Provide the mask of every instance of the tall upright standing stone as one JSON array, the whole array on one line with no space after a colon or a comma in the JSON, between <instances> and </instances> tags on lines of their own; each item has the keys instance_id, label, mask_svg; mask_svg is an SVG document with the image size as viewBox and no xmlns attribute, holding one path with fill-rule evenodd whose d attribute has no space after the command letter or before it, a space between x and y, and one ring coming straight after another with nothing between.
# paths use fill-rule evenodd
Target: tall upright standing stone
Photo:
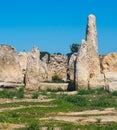
<instances>
[{"instance_id":1,"label":"tall upright standing stone","mask_svg":"<svg viewBox=\"0 0 117 130\"><path fill-rule=\"evenodd\" d=\"M88 53L90 62L89 63L91 77L95 75L100 73L100 64L98 52L98 45L97 38L96 23L96 19L94 15L89 15L88 18L87 28L86 31L86 40L88 47Z\"/></svg>"},{"instance_id":2,"label":"tall upright standing stone","mask_svg":"<svg viewBox=\"0 0 117 130\"><path fill-rule=\"evenodd\" d=\"M90 46L93 46L95 51L98 53L98 49L97 36L96 23L96 17L95 16L91 14L91 15L88 16L88 18L86 30L86 39L84 40L86 40L89 45L90 43Z\"/></svg>"},{"instance_id":3,"label":"tall upright standing stone","mask_svg":"<svg viewBox=\"0 0 117 130\"><path fill-rule=\"evenodd\" d=\"M76 69L76 88L87 88L89 86L95 88L93 87L97 87L103 84L104 78L102 74L101 76L100 68L100 64L98 52L97 37L96 24L96 20L95 16L91 14L91 15L88 16L88 21L86 31L86 38L82 43L77 56Z\"/></svg>"},{"instance_id":4,"label":"tall upright standing stone","mask_svg":"<svg viewBox=\"0 0 117 130\"><path fill-rule=\"evenodd\" d=\"M26 73L25 80L26 88L32 90L37 90L39 86L39 69L40 55L39 49L36 47L34 47L32 51L32 53L31 51L28 55L27 62Z\"/></svg>"}]
</instances>

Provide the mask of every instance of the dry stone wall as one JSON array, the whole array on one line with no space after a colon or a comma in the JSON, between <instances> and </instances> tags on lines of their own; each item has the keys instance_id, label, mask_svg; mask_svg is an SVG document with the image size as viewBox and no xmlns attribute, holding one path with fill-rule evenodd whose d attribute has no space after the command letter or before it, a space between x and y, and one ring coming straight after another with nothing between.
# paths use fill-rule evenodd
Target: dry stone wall
<instances>
[{"instance_id":1,"label":"dry stone wall","mask_svg":"<svg viewBox=\"0 0 117 130\"><path fill-rule=\"evenodd\" d=\"M48 64L48 68L49 72L48 70L49 77L48 75L48 80L52 80L52 76L57 75L61 78L62 78L62 80L66 81L67 79L67 67L68 69L67 62L67 56L63 55L60 55L54 54L50 56L50 60Z\"/></svg>"},{"instance_id":2,"label":"dry stone wall","mask_svg":"<svg viewBox=\"0 0 117 130\"><path fill-rule=\"evenodd\" d=\"M13 47L6 45L0 45L0 87L15 87L23 85L24 86L28 89L36 90L39 86L39 83L42 82L46 81L50 81L52 80L52 76L57 75L62 78L62 80L66 81L67 73L66 74L67 68L67 57L63 55L60 55L54 54L50 56L50 60L48 63L48 55L45 55L42 60L41 62L40 57L40 52L38 48L36 47L35 46L31 52L23 52L17 53Z\"/></svg>"},{"instance_id":3,"label":"dry stone wall","mask_svg":"<svg viewBox=\"0 0 117 130\"><path fill-rule=\"evenodd\" d=\"M117 53L113 53L109 54L103 57L101 64L103 73L105 77L106 88L109 92L110 91L116 90L117 92Z\"/></svg>"}]
</instances>

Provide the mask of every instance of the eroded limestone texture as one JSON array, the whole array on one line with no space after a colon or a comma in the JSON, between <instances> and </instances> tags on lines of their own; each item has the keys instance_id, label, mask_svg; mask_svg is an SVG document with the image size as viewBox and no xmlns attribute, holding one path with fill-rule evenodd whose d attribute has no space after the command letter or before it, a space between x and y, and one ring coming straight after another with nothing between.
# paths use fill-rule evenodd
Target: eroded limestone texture
<instances>
[{"instance_id":1,"label":"eroded limestone texture","mask_svg":"<svg viewBox=\"0 0 117 130\"><path fill-rule=\"evenodd\" d=\"M76 88L87 88L89 85L91 88L98 87L104 85L104 78L103 74L101 74L100 64L98 52L97 34L96 27L96 19L94 15L89 15L88 18L87 26L86 31L86 39L82 41L82 43L79 51L77 56L76 67Z\"/></svg>"},{"instance_id":2,"label":"eroded limestone texture","mask_svg":"<svg viewBox=\"0 0 117 130\"><path fill-rule=\"evenodd\" d=\"M23 80L22 76L21 69L18 58L18 56L14 48L10 46L6 45L0 45L0 86L5 87L13 87L18 85L19 84L23 84Z\"/></svg>"},{"instance_id":3,"label":"eroded limestone texture","mask_svg":"<svg viewBox=\"0 0 117 130\"><path fill-rule=\"evenodd\" d=\"M39 85L39 69L40 63L39 65L40 59L39 61L40 54L39 49L36 47L34 47L32 51L33 52L30 52L27 58L27 63L26 72L25 79L26 87L27 89L31 89L35 90L38 89Z\"/></svg>"},{"instance_id":4,"label":"eroded limestone texture","mask_svg":"<svg viewBox=\"0 0 117 130\"><path fill-rule=\"evenodd\" d=\"M95 88L105 86L108 91L112 91L117 90L117 53L113 53L106 55L101 55L99 58L98 49L97 35L96 26L96 17L92 14L88 16L88 18L86 30L86 36L85 40L82 40L81 46L77 54L73 54L70 59L68 65L68 59L66 55L51 54L48 61L48 55L45 55L41 61L40 58L40 52L38 48L36 47L35 46L31 52L24 52L16 53L15 49L13 47L6 45L0 45L0 87L14 87L18 86L25 85L27 89L31 89L35 90L39 87L39 83L52 80L52 76L57 75L63 80L66 81L75 81L76 89L91 87L91 88Z\"/></svg>"}]
</instances>

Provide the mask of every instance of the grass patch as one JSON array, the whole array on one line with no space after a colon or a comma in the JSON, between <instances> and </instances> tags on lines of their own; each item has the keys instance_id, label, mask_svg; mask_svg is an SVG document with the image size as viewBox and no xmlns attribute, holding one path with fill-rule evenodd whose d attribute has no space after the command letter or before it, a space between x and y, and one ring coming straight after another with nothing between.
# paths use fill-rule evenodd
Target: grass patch
<instances>
[{"instance_id":1,"label":"grass patch","mask_svg":"<svg viewBox=\"0 0 117 130\"><path fill-rule=\"evenodd\" d=\"M90 87L86 89L80 89L78 92L79 95L86 95L90 94L88 95L93 94L94 96L94 94L98 95L96 94L105 94L106 92L103 87L95 89L91 89Z\"/></svg>"},{"instance_id":2,"label":"grass patch","mask_svg":"<svg viewBox=\"0 0 117 130\"><path fill-rule=\"evenodd\" d=\"M112 96L117 96L117 91L114 91L112 92L111 93Z\"/></svg>"},{"instance_id":3,"label":"grass patch","mask_svg":"<svg viewBox=\"0 0 117 130\"><path fill-rule=\"evenodd\" d=\"M4 103L0 104L0 108L7 108L14 107L27 106L32 106L32 107L36 105L52 105L48 102L17 102L13 103Z\"/></svg>"},{"instance_id":4,"label":"grass patch","mask_svg":"<svg viewBox=\"0 0 117 130\"><path fill-rule=\"evenodd\" d=\"M83 106L87 106L88 101L87 98L86 98L82 96L77 96L79 95L75 96L71 95L73 96L66 96L62 99L64 100L78 106L82 107Z\"/></svg>"},{"instance_id":5,"label":"grass patch","mask_svg":"<svg viewBox=\"0 0 117 130\"><path fill-rule=\"evenodd\" d=\"M24 98L24 92L25 94L24 89L24 87L20 87L22 88L19 88L18 92L16 93L16 97L19 98Z\"/></svg>"},{"instance_id":6,"label":"grass patch","mask_svg":"<svg viewBox=\"0 0 117 130\"><path fill-rule=\"evenodd\" d=\"M25 130L39 130L39 126L40 127L38 122L36 121L34 121L32 122L28 124L27 124L26 128L22 129Z\"/></svg>"},{"instance_id":7,"label":"grass patch","mask_svg":"<svg viewBox=\"0 0 117 130\"><path fill-rule=\"evenodd\" d=\"M40 129L43 127L47 127L48 130L51 130L55 128L56 127L60 127L61 129L62 130L79 130L77 129L84 130L116 130L117 126L117 124L111 122L107 124L103 124L103 126L100 122L102 121L97 117L97 121L95 124L87 125L79 125L71 123L65 122L58 122L53 120L47 121L39 121L40 118L46 118L52 116L56 116L58 112L72 112L84 110L99 109L101 109L113 107L117 108L117 99L116 94L114 95L110 93L107 93L103 90L105 89L99 88L101 89L91 90L84 90L80 91L80 95L78 92L78 95L67 95L62 93L59 95L58 95L53 92L53 93L49 95L50 99L52 97L56 100L54 100L50 102L26 102L22 102L8 103L0 104L0 108L10 107L25 106L31 106L27 108L22 108L15 110L8 111L2 112L0 114L0 122L6 123L27 124L25 128L19 129L22 130L35 130ZM34 94L34 98L37 98L38 93L39 94L43 95L44 94L48 95L46 91L40 91L36 93L32 93ZM46 107L34 106L36 105L45 105L56 106L54 107ZM20 92L24 92L24 90Z\"/></svg>"},{"instance_id":8,"label":"grass patch","mask_svg":"<svg viewBox=\"0 0 117 130\"><path fill-rule=\"evenodd\" d=\"M47 108L36 107L32 106L31 108L25 108L17 110L14 111L20 111L22 116L22 112L23 114L24 115L30 113L30 117L32 113L32 116L36 114L33 113L37 113L37 115L44 117L48 115L47 113L53 112L57 113L55 112L61 112L76 111L90 109L99 109L103 108L101 109L108 107L117 107L117 101L114 97L110 97L107 95L100 96L94 97L88 95L88 96L71 95L67 95L61 94L63 95L56 95L58 96L57 99L47 103L40 103L36 102L38 103L29 102L9 104L6 106L12 106L23 105L27 106L32 104L33 105L43 104L48 105L57 105L57 107L55 107L51 108L51 109L47 107ZM0 106L2 107L7 104L1 104ZM26 117L27 119L27 116Z\"/></svg>"},{"instance_id":9,"label":"grass patch","mask_svg":"<svg viewBox=\"0 0 117 130\"><path fill-rule=\"evenodd\" d=\"M38 93L33 93L32 96L33 99L38 99L39 93L37 92Z\"/></svg>"},{"instance_id":10,"label":"grass patch","mask_svg":"<svg viewBox=\"0 0 117 130\"><path fill-rule=\"evenodd\" d=\"M10 99L15 98L24 98L24 87L21 87L21 89L20 87L18 91L14 91L3 89L5 90L0 91L0 98L6 98Z\"/></svg>"},{"instance_id":11,"label":"grass patch","mask_svg":"<svg viewBox=\"0 0 117 130\"><path fill-rule=\"evenodd\" d=\"M45 90L43 90L39 88L38 91L38 93L43 95L47 96L47 91Z\"/></svg>"},{"instance_id":12,"label":"grass patch","mask_svg":"<svg viewBox=\"0 0 117 130\"><path fill-rule=\"evenodd\" d=\"M0 91L0 98L7 98L11 99L15 97L16 96L16 92L10 91L5 89L5 90Z\"/></svg>"},{"instance_id":13,"label":"grass patch","mask_svg":"<svg viewBox=\"0 0 117 130\"><path fill-rule=\"evenodd\" d=\"M60 95L58 99L60 103L61 102L62 102L64 106L64 103L72 104L73 109L72 107L73 112L75 109L76 111L76 107L77 105L77 109L80 110L97 109L101 109L109 107L115 107L116 109L117 105L117 101L116 98L109 94L101 95L94 95L96 96L88 95L66 95L62 94L64 95ZM59 106L59 103L58 104Z\"/></svg>"},{"instance_id":14,"label":"grass patch","mask_svg":"<svg viewBox=\"0 0 117 130\"><path fill-rule=\"evenodd\" d=\"M43 122L45 123L39 122L34 121L29 124L27 124L26 128L21 128L16 130L42 130L42 127L47 127L47 130L54 130L54 128L58 127L62 129L60 130L116 130L117 126L117 123L110 122L110 123L105 124L101 125L97 124L87 125L79 125L71 123L63 122L51 121L53 122Z\"/></svg>"}]
</instances>

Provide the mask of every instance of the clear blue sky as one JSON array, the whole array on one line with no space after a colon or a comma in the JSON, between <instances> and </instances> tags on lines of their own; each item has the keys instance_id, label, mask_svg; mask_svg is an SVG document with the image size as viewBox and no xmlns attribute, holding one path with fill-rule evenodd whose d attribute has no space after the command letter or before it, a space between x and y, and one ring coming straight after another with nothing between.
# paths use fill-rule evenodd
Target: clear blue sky
<instances>
[{"instance_id":1,"label":"clear blue sky","mask_svg":"<svg viewBox=\"0 0 117 130\"><path fill-rule=\"evenodd\" d=\"M96 15L97 21L98 40L99 50L99 54L106 54L110 52L117 52L117 0L61 0L0 0L0 44L7 44L11 45L15 47L17 51L31 50L34 45L37 45L41 51L47 51L52 53L56 52L67 53L70 51L69 46L73 43L80 43L85 37L86 24L88 14L92 14Z\"/></svg>"}]
</instances>

